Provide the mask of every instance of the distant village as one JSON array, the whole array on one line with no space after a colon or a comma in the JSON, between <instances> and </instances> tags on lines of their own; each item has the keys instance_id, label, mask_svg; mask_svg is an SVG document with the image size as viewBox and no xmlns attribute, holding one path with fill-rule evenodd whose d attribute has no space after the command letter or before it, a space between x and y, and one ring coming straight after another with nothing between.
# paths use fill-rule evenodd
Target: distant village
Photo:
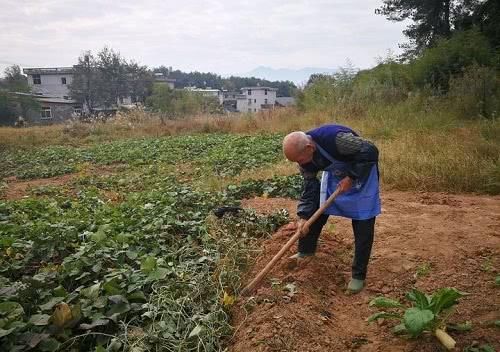
<instances>
[{"instance_id":1,"label":"distant village","mask_svg":"<svg viewBox=\"0 0 500 352\"><path fill-rule=\"evenodd\" d=\"M31 109L18 117L18 121L34 124L48 124L58 122L63 122L68 119L77 118L88 113L88 108L71 97L69 86L72 82L74 77L74 67L57 67L55 68L24 68L23 72L26 76L31 93L13 92L11 93L20 96L30 96L39 103L39 111ZM190 87L176 88L176 80L167 77L162 73L154 73L154 83L158 85L165 85L173 90L180 89L207 97L211 97L216 100L225 114L238 113L256 113L262 111L295 105L294 97L277 97L277 88L258 86L243 87L236 91L230 91L219 89ZM141 105L132 97L120 97L114 106L107 107L105 113L111 114L120 109L134 109Z\"/></svg>"}]
</instances>

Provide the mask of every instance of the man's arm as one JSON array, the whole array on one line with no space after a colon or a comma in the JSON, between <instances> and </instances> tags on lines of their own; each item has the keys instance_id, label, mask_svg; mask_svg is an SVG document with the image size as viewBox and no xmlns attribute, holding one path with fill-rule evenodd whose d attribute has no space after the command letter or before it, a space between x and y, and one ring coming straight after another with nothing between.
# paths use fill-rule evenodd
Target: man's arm
<instances>
[{"instance_id":1,"label":"man's arm","mask_svg":"<svg viewBox=\"0 0 500 352\"><path fill-rule=\"evenodd\" d=\"M377 164L379 152L376 146L371 142L363 138L356 136L351 133L344 133L342 132L337 134L335 142L338 151L342 156L346 156L350 161L350 170L348 171L348 175L352 180L361 179L365 179L369 174L372 167Z\"/></svg>"},{"instance_id":2,"label":"man's arm","mask_svg":"<svg viewBox=\"0 0 500 352\"><path fill-rule=\"evenodd\" d=\"M299 168L301 173L303 177L303 191L297 207L297 215L302 219L309 219L314 213L317 209L319 204L320 194L320 183L317 177L317 171L308 171L299 166Z\"/></svg>"}]
</instances>

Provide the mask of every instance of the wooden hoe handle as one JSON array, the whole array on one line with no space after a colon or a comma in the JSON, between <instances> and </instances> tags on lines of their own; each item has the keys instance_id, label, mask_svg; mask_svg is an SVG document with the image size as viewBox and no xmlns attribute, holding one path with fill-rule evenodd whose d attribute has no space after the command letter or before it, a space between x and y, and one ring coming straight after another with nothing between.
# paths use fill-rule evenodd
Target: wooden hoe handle
<instances>
[{"instance_id":1,"label":"wooden hoe handle","mask_svg":"<svg viewBox=\"0 0 500 352\"><path fill-rule=\"evenodd\" d=\"M241 295L247 295L263 280L266 275L276 263L289 249L301 236L301 231L300 227L295 233L281 249L263 269L259 273L241 292ZM333 202L340 193L340 189L337 189L324 203L312 216L304 225L310 227L323 213Z\"/></svg>"}]
</instances>

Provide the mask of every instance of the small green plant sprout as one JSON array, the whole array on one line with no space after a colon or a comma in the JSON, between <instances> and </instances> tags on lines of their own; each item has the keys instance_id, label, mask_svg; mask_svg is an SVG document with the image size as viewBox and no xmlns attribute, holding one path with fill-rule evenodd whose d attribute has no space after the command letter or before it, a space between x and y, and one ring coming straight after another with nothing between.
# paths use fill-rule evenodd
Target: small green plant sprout
<instances>
[{"instance_id":1,"label":"small green plant sprout","mask_svg":"<svg viewBox=\"0 0 500 352\"><path fill-rule=\"evenodd\" d=\"M481 265L481 270L485 272L492 272L494 268L493 263L493 259L490 257L486 257Z\"/></svg>"},{"instance_id":2,"label":"small green plant sprout","mask_svg":"<svg viewBox=\"0 0 500 352\"><path fill-rule=\"evenodd\" d=\"M421 336L425 332L429 332L435 335L442 345L449 350L453 349L456 343L454 339L446 333L446 321L453 311L458 299L466 294L454 288L442 288L430 295L416 289L412 289L406 296L409 304L404 305L397 300L384 297L376 297L368 304L372 307L385 309L370 316L366 321L371 322L380 319L394 319L399 320L399 324L396 325L393 330L395 334L406 334L414 338Z\"/></svg>"},{"instance_id":3,"label":"small green plant sprout","mask_svg":"<svg viewBox=\"0 0 500 352\"><path fill-rule=\"evenodd\" d=\"M431 264L427 262L422 264L417 268L417 269L414 275L415 279L419 279L417 278L428 276L432 269L432 264Z\"/></svg>"}]
</instances>

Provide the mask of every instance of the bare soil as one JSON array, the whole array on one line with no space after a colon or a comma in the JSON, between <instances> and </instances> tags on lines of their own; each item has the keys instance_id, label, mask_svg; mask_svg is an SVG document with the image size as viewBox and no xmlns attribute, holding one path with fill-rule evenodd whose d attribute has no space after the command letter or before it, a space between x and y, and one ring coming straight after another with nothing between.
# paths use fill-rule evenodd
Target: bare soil
<instances>
[{"instance_id":1,"label":"bare soil","mask_svg":"<svg viewBox=\"0 0 500 352\"><path fill-rule=\"evenodd\" d=\"M5 190L0 196L0 199L15 200L21 199L28 195L29 190L40 187L59 186L65 185L69 183L76 178L77 174L68 174L49 178L45 178L28 180L20 180L14 177L10 177L3 180L8 184Z\"/></svg>"},{"instance_id":2,"label":"bare soil","mask_svg":"<svg viewBox=\"0 0 500 352\"><path fill-rule=\"evenodd\" d=\"M15 176L4 178L2 181L6 183L6 188L0 192L0 199L13 200L21 199L29 195L30 190L41 187L67 186L69 194L70 193L69 186L73 181L79 177L83 177L87 175L104 175L102 176L112 175L117 173L127 165L121 164L115 164L113 165L109 165L91 166L77 173L72 173L54 177L33 179L25 180L16 178ZM104 194L113 201L119 198L118 196L109 192L109 194Z\"/></svg>"},{"instance_id":3,"label":"bare soil","mask_svg":"<svg viewBox=\"0 0 500 352\"><path fill-rule=\"evenodd\" d=\"M300 261L284 259L269 273L266 279L250 298L240 299L232 311L235 332L230 342L230 351L378 351L382 352L411 351L443 351L434 336L425 335L417 341L394 336L391 332L394 321L367 324L365 319L375 312L367 305L371 299L379 294L403 300L406 292L414 286L429 293L441 287L453 287L471 294L463 298L448 322L472 321L473 331L458 333L449 331L457 343L457 352L472 344L488 344L500 352L500 329L492 324L500 318L500 287L495 287L495 278L499 273L500 255L500 196L453 195L438 193L387 192L383 193L383 214L377 218L375 240L367 281L367 287L357 295L347 295L344 289L349 278L353 247L353 238L350 220L331 216L323 231L316 257ZM244 279L248 283L279 250L294 232L296 226L292 223L283 227L262 244L262 251ZM297 202L287 199L270 199L258 198L244 202L244 206L262 212L269 212L286 207L293 214Z\"/></svg>"}]
</instances>

